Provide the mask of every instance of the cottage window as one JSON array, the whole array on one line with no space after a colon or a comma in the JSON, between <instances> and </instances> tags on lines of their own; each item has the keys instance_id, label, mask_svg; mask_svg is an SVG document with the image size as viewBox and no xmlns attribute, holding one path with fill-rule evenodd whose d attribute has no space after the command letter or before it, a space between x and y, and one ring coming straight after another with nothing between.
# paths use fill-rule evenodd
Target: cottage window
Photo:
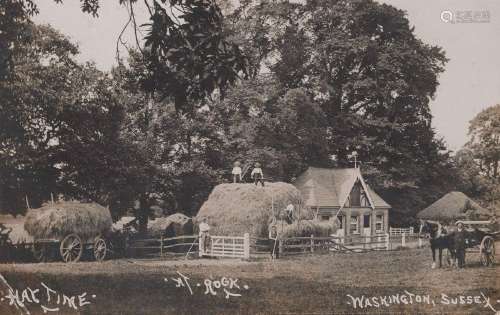
<instances>
[{"instance_id":1,"label":"cottage window","mask_svg":"<svg viewBox=\"0 0 500 315\"><path fill-rule=\"evenodd\" d=\"M358 218L357 216L351 216L350 225L350 230L352 234L357 234L359 233Z\"/></svg>"},{"instance_id":2,"label":"cottage window","mask_svg":"<svg viewBox=\"0 0 500 315\"><path fill-rule=\"evenodd\" d=\"M376 215L376 222L375 226L376 228L376 232L380 233L383 232L384 232L384 228L383 219L384 219L383 215Z\"/></svg>"},{"instance_id":3,"label":"cottage window","mask_svg":"<svg viewBox=\"0 0 500 315\"><path fill-rule=\"evenodd\" d=\"M328 221L330 218L330 216L326 215L322 215L321 218L322 221Z\"/></svg>"}]
</instances>

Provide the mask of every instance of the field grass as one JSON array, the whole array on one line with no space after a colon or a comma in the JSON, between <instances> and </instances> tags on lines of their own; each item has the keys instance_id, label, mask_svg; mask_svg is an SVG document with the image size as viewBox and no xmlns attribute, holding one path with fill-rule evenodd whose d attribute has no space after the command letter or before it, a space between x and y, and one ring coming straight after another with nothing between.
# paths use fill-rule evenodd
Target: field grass
<instances>
[{"instance_id":1,"label":"field grass","mask_svg":"<svg viewBox=\"0 0 500 315\"><path fill-rule=\"evenodd\" d=\"M451 297L459 295L484 295L491 298L491 305L500 311L500 266L480 267L478 255L472 254L467 257L468 267L462 270L449 268L431 269L430 249L425 248L390 252L374 252L362 254L328 254L287 258L272 262L268 260L245 262L229 260L181 260L173 261L131 260L123 259L101 263L87 262L72 264L55 263L43 264L0 264L0 272L11 286L21 290L26 287L43 289L41 282L53 289L68 295L87 293L86 297L91 303L75 310L61 305L59 314L272 314L415 314L419 313L440 314L495 314L492 310L484 307L484 303L468 305L445 305L441 303L441 293ZM407 306L401 303L388 306L360 308L354 309L348 294L354 296L380 296L406 294L405 290L413 294L429 295L436 305L415 302ZM205 281L221 279L222 276L238 279L239 290L235 287L229 291L242 296L226 298L225 293L212 282L212 287L217 295L206 294ZM5 298L0 304L0 314L15 314L16 310ZM188 277L193 293L185 286L176 287L175 278L181 277L178 272ZM43 314L42 309L35 303L27 304L32 314ZM54 298L51 305L56 306Z\"/></svg>"}]
</instances>

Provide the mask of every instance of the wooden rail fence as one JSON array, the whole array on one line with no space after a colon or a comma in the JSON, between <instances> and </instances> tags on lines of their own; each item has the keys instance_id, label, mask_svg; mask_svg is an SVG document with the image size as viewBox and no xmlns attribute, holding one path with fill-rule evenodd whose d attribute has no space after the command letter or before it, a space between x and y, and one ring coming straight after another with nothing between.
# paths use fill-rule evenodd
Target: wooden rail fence
<instances>
[{"instance_id":1,"label":"wooden rail fence","mask_svg":"<svg viewBox=\"0 0 500 315\"><path fill-rule=\"evenodd\" d=\"M207 249L203 251L197 235L181 236L169 238L149 239L141 239L135 240L130 243L129 249L139 251L140 256L158 256L163 257L171 255L186 255L188 251L206 257L215 257L249 259L250 255L269 254L274 242L264 238L250 238L247 232L242 236L210 236ZM424 241L415 234L403 234L392 236L388 233L369 236L353 236L339 237L335 236L323 237L316 237L312 235L308 237L295 237L279 239L276 248L280 255L292 255L325 251L332 252L360 252L386 250L391 250L403 247L422 247Z\"/></svg>"},{"instance_id":2,"label":"wooden rail fence","mask_svg":"<svg viewBox=\"0 0 500 315\"><path fill-rule=\"evenodd\" d=\"M127 249L133 252L139 252L143 255L150 256L157 256L163 257L167 255L185 255L189 249L192 253L196 253L198 249L198 235L186 235L184 236L180 236L168 238L163 237L159 238L141 239L131 240Z\"/></svg>"}]
</instances>

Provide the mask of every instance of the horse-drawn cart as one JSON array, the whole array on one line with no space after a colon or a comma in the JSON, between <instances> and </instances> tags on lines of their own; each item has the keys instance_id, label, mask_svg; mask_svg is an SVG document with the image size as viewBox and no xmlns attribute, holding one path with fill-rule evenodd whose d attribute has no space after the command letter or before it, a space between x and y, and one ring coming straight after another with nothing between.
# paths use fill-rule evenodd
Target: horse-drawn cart
<instances>
[{"instance_id":1,"label":"horse-drawn cart","mask_svg":"<svg viewBox=\"0 0 500 315\"><path fill-rule=\"evenodd\" d=\"M469 253L479 253L481 264L484 266L492 266L495 262L495 242L500 232L493 232L495 229L498 230L498 224L495 220L481 221L472 221L460 220L455 223L461 222L464 226L465 230L465 247ZM426 220L422 220L420 228L419 235L423 235L429 237L432 253L433 263L431 268L436 268L436 250L439 250L439 267L441 267L442 250L446 249L446 262L450 265L454 262L455 256L456 246L455 242L456 230L455 226L450 226L446 228L436 221Z\"/></svg>"},{"instance_id":2,"label":"horse-drawn cart","mask_svg":"<svg viewBox=\"0 0 500 315\"><path fill-rule=\"evenodd\" d=\"M97 261L103 261L108 256L109 246L105 238L100 235L93 237L82 238L82 237L75 233L71 233L61 238L35 239L32 249L33 255L36 260L40 262L44 262L58 257L65 262L78 262L86 252L91 253L91 256Z\"/></svg>"},{"instance_id":3,"label":"horse-drawn cart","mask_svg":"<svg viewBox=\"0 0 500 315\"><path fill-rule=\"evenodd\" d=\"M28 213L23 227L33 239L31 247L34 258L40 262L60 259L65 262L77 262L84 256L89 256L98 261L103 261L111 250L113 233L111 232L112 222L109 209L94 203L65 202L49 203L38 209L31 209Z\"/></svg>"},{"instance_id":4,"label":"horse-drawn cart","mask_svg":"<svg viewBox=\"0 0 500 315\"><path fill-rule=\"evenodd\" d=\"M466 229L467 233L466 240L466 246L469 250L467 252L479 253L480 257L480 261L483 266L492 266L495 262L495 243L496 239L500 233L500 231L493 232L494 226L496 223L493 219L488 221L457 221L462 223Z\"/></svg>"}]
</instances>

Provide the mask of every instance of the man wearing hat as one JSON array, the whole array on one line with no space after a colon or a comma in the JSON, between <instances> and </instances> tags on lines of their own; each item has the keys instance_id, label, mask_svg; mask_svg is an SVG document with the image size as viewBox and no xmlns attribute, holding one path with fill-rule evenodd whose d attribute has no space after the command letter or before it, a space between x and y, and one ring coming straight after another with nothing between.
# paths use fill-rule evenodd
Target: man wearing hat
<instances>
[{"instance_id":1,"label":"man wearing hat","mask_svg":"<svg viewBox=\"0 0 500 315\"><path fill-rule=\"evenodd\" d=\"M261 184L263 188L264 186L264 178L260 163L256 162L258 163L255 163L255 166L251 173L251 177L254 181L255 185L257 186L259 181Z\"/></svg>"},{"instance_id":2,"label":"man wearing hat","mask_svg":"<svg viewBox=\"0 0 500 315\"><path fill-rule=\"evenodd\" d=\"M465 231L463 223L461 221L457 221L459 222L456 222L457 230L454 234L454 243L456 252L456 256L458 267L459 268L464 268L465 264L465 259L466 241L467 243L466 236L466 231Z\"/></svg>"}]
</instances>

